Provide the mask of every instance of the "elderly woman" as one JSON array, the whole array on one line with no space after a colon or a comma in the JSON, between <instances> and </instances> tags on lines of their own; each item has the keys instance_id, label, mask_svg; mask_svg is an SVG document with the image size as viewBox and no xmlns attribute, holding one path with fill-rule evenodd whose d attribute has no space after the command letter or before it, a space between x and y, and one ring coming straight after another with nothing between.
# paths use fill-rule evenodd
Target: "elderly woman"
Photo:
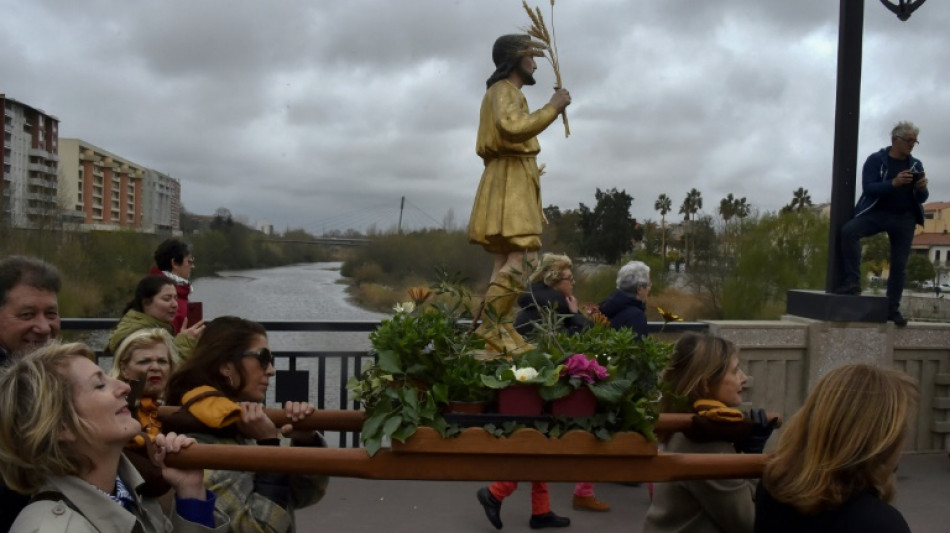
<instances>
[{"instance_id":1,"label":"elderly woman","mask_svg":"<svg viewBox=\"0 0 950 533\"><path fill-rule=\"evenodd\" d=\"M162 328L174 335L175 331L172 322L179 307L174 281L160 275L151 275L140 280L136 287L134 297L127 305L123 315L109 339L106 350L114 355L122 341L132 333L138 330L150 328ZM183 359L189 356L204 328L204 321L188 326L176 335L174 343L178 353Z\"/></svg>"},{"instance_id":2,"label":"elderly woman","mask_svg":"<svg viewBox=\"0 0 950 533\"><path fill-rule=\"evenodd\" d=\"M610 321L611 327L615 329L625 328L631 328L640 336L647 336L649 332L646 319L645 306L652 285L650 281L650 269L645 263L638 261L630 261L619 269L616 280L616 290L598 305L600 310Z\"/></svg>"},{"instance_id":3,"label":"elderly woman","mask_svg":"<svg viewBox=\"0 0 950 533\"><path fill-rule=\"evenodd\" d=\"M772 533L815 532L848 532L909 533L910 529L899 511L888 504L895 492L895 473L918 395L918 387L908 376L898 371L865 365L848 365L832 370L819 381L800 410L788 423L765 469L756 497L755 531Z\"/></svg>"},{"instance_id":4,"label":"elderly woman","mask_svg":"<svg viewBox=\"0 0 950 533\"><path fill-rule=\"evenodd\" d=\"M126 403L129 385L109 377L92 361L93 352L82 343L48 345L0 370L0 473L8 485L18 491L34 495L32 501L20 514L11 529L13 533L42 531L47 532L139 531L151 533L175 531L224 531L227 527L227 516L214 514L214 495L202 486L202 470L183 471L163 466L165 456L191 444L194 440L173 434L156 436L152 459L162 468L165 479L176 491L176 510L169 521L155 499L141 496L137 489L143 480L122 453L124 446L141 428L131 415Z\"/></svg>"},{"instance_id":5,"label":"elderly woman","mask_svg":"<svg viewBox=\"0 0 950 533\"><path fill-rule=\"evenodd\" d=\"M169 487L162 479L160 470L156 469L148 459L146 439L153 441L157 435L161 433L161 423L158 417L158 408L162 403L165 388L170 374L175 369L176 352L171 335L163 328L150 328L136 331L124 339L117 349L109 375L132 385L132 393L129 400L130 408L134 417L140 422L142 433L133 438L127 446L127 455L146 480L142 493L153 496L160 496L168 492ZM166 500L163 500L163 508L167 508Z\"/></svg>"},{"instance_id":6,"label":"elderly woman","mask_svg":"<svg viewBox=\"0 0 950 533\"><path fill-rule=\"evenodd\" d=\"M515 328L522 336L531 333L535 323L542 322L545 317L543 309L551 309L562 321L560 326L570 333L577 333L590 326L590 322L579 310L579 304L573 293L574 279L571 260L568 256L548 253L543 255L538 266L529 279L530 284L527 290L518 297L517 303L521 308L515 319Z\"/></svg>"},{"instance_id":7,"label":"elderly woman","mask_svg":"<svg viewBox=\"0 0 950 533\"><path fill-rule=\"evenodd\" d=\"M291 423L279 428L264 413L263 405L270 380L275 371L265 329L258 323L240 318L224 316L209 323L193 353L170 378L167 397L168 404L183 406L182 412L164 422L167 428L187 430L201 443L230 444L255 446L281 446L281 436L289 435L293 445L312 446L326 446L318 432L294 432ZM205 485L218 495L217 509L233 517L232 531L248 531L289 532L295 530L294 510L319 502L325 493L328 480L326 476L291 475L218 470L209 470L205 477ZM312 413L315 407L305 402L287 402L284 407L288 416L294 423Z\"/></svg>"},{"instance_id":8,"label":"elderly woman","mask_svg":"<svg viewBox=\"0 0 950 533\"><path fill-rule=\"evenodd\" d=\"M749 427L742 422L743 414L735 409L743 402L742 393L747 377L740 367L738 349L728 340L709 334L686 333L676 342L670 364L662 377L670 386L670 393L663 396L662 407L665 412L696 412L698 419L717 426L734 426L733 438L719 437L713 432L674 433L665 443L665 451L679 453L761 453L775 423L760 419L761 425L754 428L751 435L742 435L742 430ZM755 513L753 497L754 485L751 481L740 479L696 480L656 483L652 500L645 518L643 533L702 532L751 532ZM689 406L680 405L684 400Z\"/></svg>"}]
</instances>

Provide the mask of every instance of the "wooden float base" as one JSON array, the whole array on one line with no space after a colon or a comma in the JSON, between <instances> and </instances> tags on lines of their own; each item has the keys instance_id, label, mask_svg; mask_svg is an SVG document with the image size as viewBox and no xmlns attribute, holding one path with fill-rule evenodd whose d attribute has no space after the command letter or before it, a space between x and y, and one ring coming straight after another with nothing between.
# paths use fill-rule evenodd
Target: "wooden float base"
<instances>
[{"instance_id":1,"label":"wooden float base","mask_svg":"<svg viewBox=\"0 0 950 533\"><path fill-rule=\"evenodd\" d=\"M457 437L444 438L434 429L427 427L421 427L403 443L392 441L392 451L397 454L413 453L444 454L521 455L553 455L557 456L598 455L648 457L657 455L657 443L648 441L642 434L634 432L623 432L615 434L610 440L600 440L591 433L579 430L571 430L558 439L551 439L534 429L520 428L507 437L496 437L481 428L466 428Z\"/></svg>"}]
</instances>

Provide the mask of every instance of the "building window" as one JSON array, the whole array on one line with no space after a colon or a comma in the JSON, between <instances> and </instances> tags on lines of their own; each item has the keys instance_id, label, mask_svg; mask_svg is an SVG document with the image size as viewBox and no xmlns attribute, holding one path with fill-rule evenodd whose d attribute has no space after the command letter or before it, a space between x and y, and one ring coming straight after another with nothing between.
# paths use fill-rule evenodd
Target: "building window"
<instances>
[{"instance_id":1,"label":"building window","mask_svg":"<svg viewBox=\"0 0 950 533\"><path fill-rule=\"evenodd\" d=\"M940 260L940 256L941 254L939 249L937 250L935 250L934 260L935 262L939 262Z\"/></svg>"}]
</instances>

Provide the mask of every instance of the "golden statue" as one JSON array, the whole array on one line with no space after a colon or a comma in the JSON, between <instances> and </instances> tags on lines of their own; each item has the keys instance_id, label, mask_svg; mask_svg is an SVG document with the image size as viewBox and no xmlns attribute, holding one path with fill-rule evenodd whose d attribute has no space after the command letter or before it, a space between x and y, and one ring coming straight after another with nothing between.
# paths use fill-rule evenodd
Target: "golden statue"
<instances>
[{"instance_id":1,"label":"golden statue","mask_svg":"<svg viewBox=\"0 0 950 533\"><path fill-rule=\"evenodd\" d=\"M475 332L485 341L487 350L500 354L520 353L532 347L514 330L510 320L505 320L523 289L525 276L536 264L544 219L540 194L540 174L536 159L540 149L536 136L546 129L572 101L567 89L556 89L549 102L531 114L521 88L526 85L534 85L535 57L542 57L545 45L532 39L527 35L506 35L497 39L493 46L492 55L496 70L487 81L487 90L481 105L476 151L483 160L485 166L474 202L468 228L470 242L481 245L495 257L491 280L483 302L482 324Z\"/></svg>"}]
</instances>

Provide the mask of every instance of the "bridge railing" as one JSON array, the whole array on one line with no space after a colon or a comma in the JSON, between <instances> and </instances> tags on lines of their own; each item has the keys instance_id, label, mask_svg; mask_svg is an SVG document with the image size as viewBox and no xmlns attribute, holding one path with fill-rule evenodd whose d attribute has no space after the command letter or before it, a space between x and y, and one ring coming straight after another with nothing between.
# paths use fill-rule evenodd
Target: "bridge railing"
<instances>
[{"instance_id":1,"label":"bridge railing","mask_svg":"<svg viewBox=\"0 0 950 533\"><path fill-rule=\"evenodd\" d=\"M315 350L295 351L279 350L274 352L276 373L272 395L268 400L280 404L286 401L309 401L319 409L334 408L348 410L360 410L360 405L348 398L346 384L350 377L358 375L364 364L374 358L368 350ZM269 333L283 332L368 333L374 331L381 322L373 320L358 321L259 321ZM62 332L107 332L114 328L119 319L93 318L64 318L61 322ZM656 322L647 324L651 333L671 340L686 331L708 331L708 324L695 322L675 322L665 323ZM339 447L359 447L359 432L340 432L337 439ZM101 357L103 347L91 342L91 346ZM310 374L315 362L315 375Z\"/></svg>"}]
</instances>

